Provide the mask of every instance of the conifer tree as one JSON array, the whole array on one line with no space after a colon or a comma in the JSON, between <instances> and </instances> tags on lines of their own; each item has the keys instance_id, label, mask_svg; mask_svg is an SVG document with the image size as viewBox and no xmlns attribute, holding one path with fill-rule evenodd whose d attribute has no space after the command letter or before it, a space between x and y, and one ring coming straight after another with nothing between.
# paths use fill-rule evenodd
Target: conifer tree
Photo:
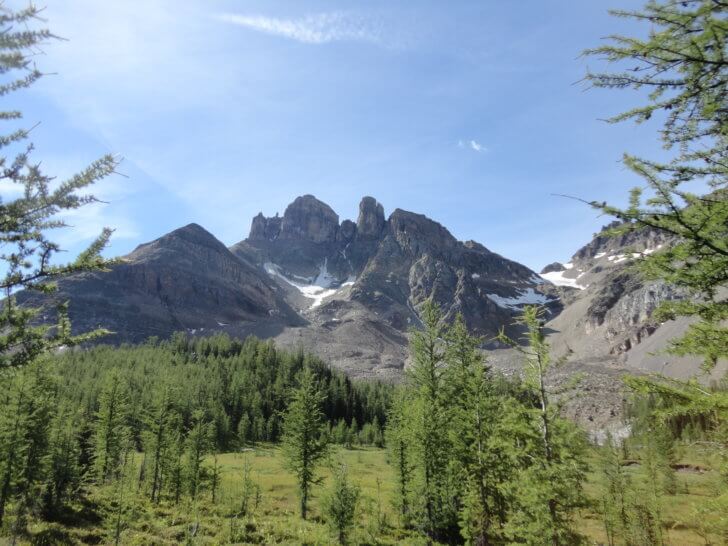
<instances>
[{"instance_id":1,"label":"conifer tree","mask_svg":"<svg viewBox=\"0 0 728 546\"><path fill-rule=\"evenodd\" d=\"M0 412L0 524L2 524L8 505L12 500L16 501L16 513L20 516L40 498L40 487L43 483L48 437L48 428L51 412L50 380L38 364L25 370L18 372L12 377L6 376L4 399Z\"/></svg>"},{"instance_id":2,"label":"conifer tree","mask_svg":"<svg viewBox=\"0 0 728 546\"><path fill-rule=\"evenodd\" d=\"M328 439L325 433L325 419L322 409L323 397L310 368L306 367L300 374L298 387L292 392L284 420L282 446L287 465L296 477L300 499L300 514L303 519L307 518L308 504L312 486L321 482L321 478L317 475L317 467L329 451Z\"/></svg>"},{"instance_id":3,"label":"conifer tree","mask_svg":"<svg viewBox=\"0 0 728 546\"><path fill-rule=\"evenodd\" d=\"M124 451L131 433L128 424L129 405L126 387L120 374L115 371L109 375L99 396L99 408L97 412L94 439L95 448L94 457L94 466L97 480L101 483L109 481L117 473L123 462Z\"/></svg>"},{"instance_id":4,"label":"conifer tree","mask_svg":"<svg viewBox=\"0 0 728 546\"><path fill-rule=\"evenodd\" d=\"M535 409L524 405L520 411L522 418L517 420L512 432L517 438L521 458L530 459L534 463L519 469L513 484L517 506L514 510L508 523L508 532L514 539L518 537L526 542L535 542L546 540L555 546L572 543L576 538L573 528L572 520L575 510L584 504L583 483L586 471L583 434L572 424L559 417L557 406L552 403L546 383L546 374L551 364L549 346L546 340L541 319L542 312L537 306L525 306L520 321L526 329L526 348L510 340L502 331L499 337L523 354L525 363L525 385L537 402Z\"/></svg>"},{"instance_id":5,"label":"conifer tree","mask_svg":"<svg viewBox=\"0 0 728 546\"><path fill-rule=\"evenodd\" d=\"M246 411L241 417L238 423L237 430L237 436L239 448L242 449L246 447L251 440L251 424L249 416Z\"/></svg>"},{"instance_id":6,"label":"conifer tree","mask_svg":"<svg viewBox=\"0 0 728 546\"><path fill-rule=\"evenodd\" d=\"M165 460L165 464L162 469L162 482L167 485L167 488L172 497L175 504L179 503L184 486L184 460L185 446L184 437L181 431L181 426L179 422L172 429L170 437L170 449L169 458Z\"/></svg>"},{"instance_id":7,"label":"conifer tree","mask_svg":"<svg viewBox=\"0 0 728 546\"><path fill-rule=\"evenodd\" d=\"M44 502L46 509L51 511L60 508L66 500L73 496L81 485L82 479L82 470L80 466L81 448L79 440L79 416L69 403L63 403L58 409L50 424L49 441L47 457L48 474L46 480Z\"/></svg>"},{"instance_id":8,"label":"conifer tree","mask_svg":"<svg viewBox=\"0 0 728 546\"><path fill-rule=\"evenodd\" d=\"M451 536L458 533L457 508L452 502L454 497L449 473L450 449L448 430L447 392L444 385L445 363L445 331L441 323L442 316L439 307L430 299L423 304L420 314L423 328L411 333L411 351L413 363L407 374L408 382L412 390L412 399L409 422L411 449L416 476L415 498L419 500L420 522L421 529L432 538Z\"/></svg>"},{"instance_id":9,"label":"conifer tree","mask_svg":"<svg viewBox=\"0 0 728 546\"><path fill-rule=\"evenodd\" d=\"M344 464L340 464L334 471L331 489L324 501L324 513L328 520L329 524L336 534L338 543L342 545L347 543L350 530L355 525L355 517L360 494L360 488L350 482L348 471Z\"/></svg>"},{"instance_id":10,"label":"conifer tree","mask_svg":"<svg viewBox=\"0 0 728 546\"><path fill-rule=\"evenodd\" d=\"M196 500L201 484L203 459L205 455L211 451L213 444L214 430L203 410L199 409L193 412L192 417L192 423L185 442L186 446L186 455L185 468L188 491L193 501Z\"/></svg>"},{"instance_id":11,"label":"conifer tree","mask_svg":"<svg viewBox=\"0 0 728 546\"><path fill-rule=\"evenodd\" d=\"M617 72L587 73L586 80L597 88L649 90L644 104L612 117L611 122L634 121L642 123L654 118L662 122L659 132L665 148L673 153L665 163L624 154L624 164L644 180L644 186L633 189L629 206L623 208L592 201L592 206L623 221L614 231L621 232L646 228L656 229L673 237L675 243L640 260L640 267L648 277L663 280L687 290L692 298L664 303L656 312L655 319L661 321L681 315L696 317L683 336L671 342L671 352L678 355L694 354L702 356L706 369L712 369L719 359L728 357L728 300L724 288L728 280L728 50L728 7L725 2L713 0L650 0L642 10L618 10L611 12L616 16L647 24L651 27L647 38L612 35L610 43L587 51L589 55L601 57L617 67ZM696 192L694 187L705 187L704 191Z\"/></svg>"},{"instance_id":12,"label":"conifer tree","mask_svg":"<svg viewBox=\"0 0 728 546\"><path fill-rule=\"evenodd\" d=\"M408 431L407 411L410 406L407 396L408 392L404 387L397 391L392 401L386 429L386 444L389 454L389 458L397 477L396 493L394 503L400 518L400 522L403 527L409 527L411 520L411 493L413 469L411 459Z\"/></svg>"},{"instance_id":13,"label":"conifer tree","mask_svg":"<svg viewBox=\"0 0 728 546\"><path fill-rule=\"evenodd\" d=\"M503 538L500 534L500 528L504 524L505 502L503 491L504 485L511 477L515 461L509 460L506 442L503 441L499 418L503 411L503 401L497 398L488 367L478 348L480 340L467 332L463 318L459 314L447 335L448 345L446 357L448 363L447 386L450 391L450 438L453 448L453 460L459 475L464 478L463 497L460 517L462 534L469 544L490 544Z\"/></svg>"},{"instance_id":14,"label":"conifer tree","mask_svg":"<svg viewBox=\"0 0 728 546\"><path fill-rule=\"evenodd\" d=\"M243 463L242 483L240 503L240 515L244 517L251 515L258 505L260 496L260 486L252 477L252 466L248 457L246 456Z\"/></svg>"},{"instance_id":15,"label":"conifer tree","mask_svg":"<svg viewBox=\"0 0 728 546\"><path fill-rule=\"evenodd\" d=\"M145 452L150 458L151 485L150 500L155 503L159 502L162 489L162 470L170 455L173 426L177 425L174 400L176 395L168 385L163 385L155 394L151 407L146 417Z\"/></svg>"},{"instance_id":16,"label":"conifer tree","mask_svg":"<svg viewBox=\"0 0 728 546\"><path fill-rule=\"evenodd\" d=\"M93 196L83 194L90 186L114 172L119 160L111 156L104 156L77 174L55 185L54 178L44 173L39 163L32 160L33 145L28 142L32 128L21 128L0 136L0 181L15 187L20 195L17 199L7 194L0 199L0 244L4 249L0 257L3 264L0 288L5 298L0 309L0 369L24 366L54 347L76 345L103 335L106 331L98 330L81 335L71 335L66 302L59 305L57 324L53 327L35 325L39 310L17 305L16 293L22 289L51 294L55 289L55 280L72 272L97 270L109 264L101 255L111 235L111 230L105 228L98 238L71 263L60 265L54 262L55 255L61 250L59 245L50 240L49 231L67 227L58 215L97 201ZM33 27L39 20L40 9L31 4L24 9L14 10L1 3L0 10L0 74L10 77L0 84L0 96L26 89L43 77L43 73L32 63L38 48L56 37L48 30ZM15 126L24 117L20 111L0 111L0 120Z\"/></svg>"},{"instance_id":17,"label":"conifer tree","mask_svg":"<svg viewBox=\"0 0 728 546\"><path fill-rule=\"evenodd\" d=\"M635 493L632 479L625 470L618 446L616 446L612 437L608 436L604 446L599 450L600 460L600 473L604 482L604 490L599 507L604 523L609 546L614 546L622 542L626 544L633 544L635 510L633 508Z\"/></svg>"}]
</instances>

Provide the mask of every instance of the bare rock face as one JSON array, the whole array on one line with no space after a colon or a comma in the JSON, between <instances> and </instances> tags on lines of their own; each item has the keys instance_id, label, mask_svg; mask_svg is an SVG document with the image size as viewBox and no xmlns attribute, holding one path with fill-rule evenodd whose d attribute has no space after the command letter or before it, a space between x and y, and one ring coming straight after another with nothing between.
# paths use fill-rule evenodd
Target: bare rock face
<instances>
[{"instance_id":1,"label":"bare rock face","mask_svg":"<svg viewBox=\"0 0 728 546\"><path fill-rule=\"evenodd\" d=\"M282 219L278 216L266 219L261 212L253 218L249 238L255 240L274 240L280 235Z\"/></svg>"},{"instance_id":2,"label":"bare rock face","mask_svg":"<svg viewBox=\"0 0 728 546\"><path fill-rule=\"evenodd\" d=\"M385 219L383 206L372 197L366 196L361 200L359 208L359 214L356 225L359 236L366 238L378 238L381 234L386 222Z\"/></svg>"},{"instance_id":3,"label":"bare rock face","mask_svg":"<svg viewBox=\"0 0 728 546\"><path fill-rule=\"evenodd\" d=\"M75 332L101 327L115 332L103 342L140 342L152 335L166 337L177 331L200 333L218 330L223 326L248 331L252 325L264 325L280 328L287 324L300 324L301 320L277 292L277 287L256 267L237 258L219 241L197 224L190 224L149 243L141 245L107 272L79 273L60 280L58 290L49 298L27 292L17 295L21 303L46 308L44 319L52 319L56 302L70 300L70 318Z\"/></svg>"},{"instance_id":4,"label":"bare rock face","mask_svg":"<svg viewBox=\"0 0 728 546\"><path fill-rule=\"evenodd\" d=\"M338 240L341 242L347 243L353 240L357 233L357 224L350 220L344 220L341 225L338 234Z\"/></svg>"},{"instance_id":5,"label":"bare rock face","mask_svg":"<svg viewBox=\"0 0 728 546\"><path fill-rule=\"evenodd\" d=\"M542 269L540 273L545 274L553 272L561 272L566 270L565 266L559 262L554 262L549 264Z\"/></svg>"},{"instance_id":6,"label":"bare rock face","mask_svg":"<svg viewBox=\"0 0 728 546\"><path fill-rule=\"evenodd\" d=\"M578 290L570 289L570 298L562 298L566 305L561 313L546 325L552 331L551 340L557 355L567 357L574 362L604 361L616 366L629 365L632 371L653 371L657 358L645 358L644 352L654 353L665 347L668 339L680 334L688 326L685 320L660 324L655 322L651 315L662 302L687 297L684 292L662 282L645 280L636 266L645 256L655 253L675 242L674 238L650 229L642 229L615 236L608 235L607 231L621 224L613 223L606 226L590 242L575 253L563 271L563 278L571 281ZM699 362L685 360L674 375L684 377L698 370ZM656 340L649 343L650 351L639 349L654 335ZM633 359L632 354L642 355Z\"/></svg>"},{"instance_id":7,"label":"bare rock face","mask_svg":"<svg viewBox=\"0 0 728 546\"><path fill-rule=\"evenodd\" d=\"M313 195L305 195L295 199L285 211L281 225L280 234L280 239L309 241L315 243L331 242L335 241L339 226L339 219L337 214L326 204L318 200Z\"/></svg>"}]
</instances>

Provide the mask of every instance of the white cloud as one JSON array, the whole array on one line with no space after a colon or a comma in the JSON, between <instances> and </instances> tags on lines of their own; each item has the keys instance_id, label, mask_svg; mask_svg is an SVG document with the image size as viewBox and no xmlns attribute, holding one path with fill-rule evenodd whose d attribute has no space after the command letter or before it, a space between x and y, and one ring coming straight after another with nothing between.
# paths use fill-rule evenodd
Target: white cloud
<instances>
[{"instance_id":1,"label":"white cloud","mask_svg":"<svg viewBox=\"0 0 728 546\"><path fill-rule=\"evenodd\" d=\"M468 148L478 153L489 151L485 146L480 143L472 139L467 141L461 140L458 141L458 148Z\"/></svg>"},{"instance_id":2,"label":"white cloud","mask_svg":"<svg viewBox=\"0 0 728 546\"><path fill-rule=\"evenodd\" d=\"M296 19L285 19L254 15L224 14L216 16L220 20L254 30L310 44L323 44L338 41L351 41L380 42L380 33L372 22L364 18L340 12L331 12L307 16Z\"/></svg>"},{"instance_id":3,"label":"white cloud","mask_svg":"<svg viewBox=\"0 0 728 546\"><path fill-rule=\"evenodd\" d=\"M482 145L476 141L474 140L469 140L469 145L471 149L477 152L483 152L488 150Z\"/></svg>"}]
</instances>

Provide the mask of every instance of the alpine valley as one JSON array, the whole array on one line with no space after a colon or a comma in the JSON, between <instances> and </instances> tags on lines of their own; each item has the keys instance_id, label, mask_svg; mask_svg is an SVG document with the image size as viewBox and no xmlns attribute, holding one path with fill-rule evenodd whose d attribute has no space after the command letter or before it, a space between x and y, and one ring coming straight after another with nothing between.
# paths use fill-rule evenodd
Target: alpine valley
<instances>
[{"instance_id":1,"label":"alpine valley","mask_svg":"<svg viewBox=\"0 0 728 546\"><path fill-rule=\"evenodd\" d=\"M429 297L441 307L446 321L461 313L469 329L481 336L490 363L508 374L519 373L520 357L493 340L502 327L511 337L520 335L515 320L526 303L544 306L553 353L565 362L551 371L550 380L559 385L578 375L577 385L567 392L566 413L593 430L618 429L623 408L622 374L658 371L683 378L696 372L699 361L669 357L660 351L668 340L685 329L687 322L652 323L649 316L660 302L681 295L661 282L643 282L633 266L634 262L672 242L656 232L645 231L620 237L597 235L565 264L551 263L540 274L495 253L476 241L457 241L445 227L423 215L396 209L387 218L383 206L370 196L360 200L358 220L340 220L336 212L310 194L296 198L279 217L255 216L247 238L228 248L200 225L190 224L140 246L107 271L75 274L62 280L51 301L29 291L17 295L20 303L44 307L43 320L52 320L55 304L68 299L73 330L84 331L101 326L113 332L104 343L142 342L150 336L167 337L178 330L197 337L223 332L238 338L250 335L274 339L279 346L310 350L351 376L398 380L407 364L408 331L419 324L418 310Z\"/></svg>"}]
</instances>

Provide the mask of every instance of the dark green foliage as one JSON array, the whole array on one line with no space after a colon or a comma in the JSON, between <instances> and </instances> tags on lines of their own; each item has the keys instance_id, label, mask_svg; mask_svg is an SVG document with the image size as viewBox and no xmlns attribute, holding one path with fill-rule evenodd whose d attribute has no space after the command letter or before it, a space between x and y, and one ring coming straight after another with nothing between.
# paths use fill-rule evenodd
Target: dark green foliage
<instances>
[{"instance_id":1,"label":"dark green foliage","mask_svg":"<svg viewBox=\"0 0 728 546\"><path fill-rule=\"evenodd\" d=\"M425 533L434 538L444 538L453 535L457 528L457 507L453 502L454 496L452 475L449 465L452 456L451 445L448 433L450 394L445 384L446 356L445 331L441 324L441 312L435 303L428 300L421 309L423 328L412 332L411 345L413 364L408 371L408 385L411 390L406 419L414 471L413 491L418 524Z\"/></svg>"},{"instance_id":2,"label":"dark green foliage","mask_svg":"<svg viewBox=\"0 0 728 546\"><path fill-rule=\"evenodd\" d=\"M177 503L186 498L198 498L202 489L219 498L220 471L208 461L209 455L240 447L239 436L249 442L279 438L283 427L282 413L288 408L289 392L307 374L322 392L332 393L325 403L319 393L316 444L326 444L332 422L355 424L358 418L365 424L356 438L362 442L381 443L381 422L385 422L392 387L378 383L352 382L309 355L279 351L270 343L251 338L242 343L223 336L206 339L189 339L177 335L169 342L152 341L136 347L97 347L86 350L70 350L23 369L7 370L0 406L0 514L11 517L13 532L22 532L27 518L62 514L66 506L80 500L94 482L113 491L107 516L111 540L116 542L132 515L134 503L143 496L156 504L166 500ZM250 512L259 498L259 490L248 474L245 512Z\"/></svg>"},{"instance_id":3,"label":"dark green foliage","mask_svg":"<svg viewBox=\"0 0 728 546\"><path fill-rule=\"evenodd\" d=\"M47 465L48 432L52 411L52 393L50 379L41 366L36 364L24 370L15 372L4 377L2 401L0 403L0 524L2 524L10 502L15 501L17 518L22 518L26 512L34 507L40 498Z\"/></svg>"},{"instance_id":4,"label":"dark green foliage","mask_svg":"<svg viewBox=\"0 0 728 546\"><path fill-rule=\"evenodd\" d=\"M294 474L297 480L300 498L300 513L302 518L306 519L310 495L312 486L320 483L321 479L317 474L317 468L329 452L328 436L325 432L325 416L321 408L323 401L323 395L310 368L304 368L299 377L298 387L293 390L285 415L282 445L288 467Z\"/></svg>"},{"instance_id":5,"label":"dark green foliage","mask_svg":"<svg viewBox=\"0 0 728 546\"><path fill-rule=\"evenodd\" d=\"M179 426L178 415L176 411L174 391L164 384L155 394L145 420L146 430L144 435L144 451L150 458L151 485L150 498L151 502L159 502L163 483L163 469L170 464L170 458L172 454L174 430Z\"/></svg>"},{"instance_id":6,"label":"dark green foliage","mask_svg":"<svg viewBox=\"0 0 728 546\"><path fill-rule=\"evenodd\" d=\"M523 351L526 362L525 381L506 380L489 369L479 349L480 340L469 334L461 317L449 326L443 326L437 307L429 301L423 308L423 329L412 333L413 364L408 383L394 398L386 434L391 463L397 475L397 508L404 525L412 524L426 534L444 542L458 542L464 538L468 544L528 543L573 544L580 540L573 530L573 518L577 509L585 503L582 488L586 470L583 433L558 415L559 407L551 403L543 378L549 365L549 355L536 308L525 308L523 319L528 336L525 348L502 336L503 340Z\"/></svg>"},{"instance_id":7,"label":"dark green foliage","mask_svg":"<svg viewBox=\"0 0 728 546\"><path fill-rule=\"evenodd\" d=\"M120 374L115 371L107 377L103 388L99 396L94 438L95 445L94 464L97 481L106 482L115 477L123 461L126 448L130 441L131 430L129 424L130 409L127 388Z\"/></svg>"},{"instance_id":8,"label":"dark green foliage","mask_svg":"<svg viewBox=\"0 0 728 546\"><path fill-rule=\"evenodd\" d=\"M186 456L185 467L189 496L195 501L201 485L203 468L202 468L204 456L211 451L214 444L213 439L214 430L211 423L207 418L204 411L198 409L193 412L191 426L186 438Z\"/></svg>"},{"instance_id":9,"label":"dark green foliage","mask_svg":"<svg viewBox=\"0 0 728 546\"><path fill-rule=\"evenodd\" d=\"M332 529L336 534L339 544L346 545L349 532L355 523L355 518L360 495L360 488L350 482L346 466L342 464L335 469L331 488L324 500L323 511Z\"/></svg>"},{"instance_id":10,"label":"dark green foliage","mask_svg":"<svg viewBox=\"0 0 728 546\"><path fill-rule=\"evenodd\" d=\"M73 497L82 484L81 447L79 440L79 424L81 417L79 413L67 403L62 403L56 410L50 424L50 428L46 461L48 465L44 496L45 509L52 512L59 509L68 500Z\"/></svg>"},{"instance_id":11,"label":"dark green foliage","mask_svg":"<svg viewBox=\"0 0 728 546\"><path fill-rule=\"evenodd\" d=\"M230 451L241 448L241 430L248 444L260 441L279 441L281 434L281 416L287 405L288 393L296 383L296 376L305 367L310 367L327 395L321 406L327 421L334 422L385 423L392 387L378 382L352 381L311 355L298 352L290 353L276 349L272 342L250 338L244 341L234 340L224 335L207 338L189 339L182 335L176 335L169 341L147 343L137 346L108 347L100 346L81 351L67 351L55 359L60 383L59 388L61 396L69 398L76 407L98 409L99 387L109 375L118 374L126 387L129 405L132 409L128 421L136 447L140 449L153 440L148 436L156 416L164 421L180 420L182 430L187 433L194 409L204 409L213 426L215 450ZM172 406L160 417L165 397Z\"/></svg>"},{"instance_id":12,"label":"dark green foliage","mask_svg":"<svg viewBox=\"0 0 728 546\"><path fill-rule=\"evenodd\" d=\"M468 333L462 317L458 317L448 333L448 347L447 354L450 397L450 425L449 429L453 452L452 464L464 481L460 523L462 535L470 544L487 544L503 539L501 528L505 523L505 513L507 502L505 495L505 485L512 479L515 462L512 458L503 416L507 401L499 392L490 370L478 348L480 340Z\"/></svg>"},{"instance_id":13,"label":"dark green foliage","mask_svg":"<svg viewBox=\"0 0 728 546\"><path fill-rule=\"evenodd\" d=\"M48 235L52 230L68 227L58 215L97 201L93 196L78 193L114 172L119 160L112 156L104 156L67 180L55 184L54 178L43 173L39 164L32 161L33 145L28 142L31 129L20 128L0 136L0 181L16 186L20 196L14 199L4 195L0 201L0 245L4 249L0 256L3 273L0 285L4 298L0 312L0 369L25 366L40 355L55 347L76 345L105 334L103 329L81 335L72 335L65 302L59 306L57 324L53 327L33 325L39 310L20 307L14 295L21 289L50 293L55 290L55 280L69 273L102 269L110 262L100 256L111 235L111 230L105 229L95 241L71 263L60 265L54 262L55 255L62 249ZM0 74L7 77L0 85L0 97L29 87L43 76L33 61L40 46L55 38L48 29L38 29L40 9L31 4L23 10L13 10L2 4L0 10ZM16 126L23 117L20 111L2 111L0 120Z\"/></svg>"}]
</instances>

